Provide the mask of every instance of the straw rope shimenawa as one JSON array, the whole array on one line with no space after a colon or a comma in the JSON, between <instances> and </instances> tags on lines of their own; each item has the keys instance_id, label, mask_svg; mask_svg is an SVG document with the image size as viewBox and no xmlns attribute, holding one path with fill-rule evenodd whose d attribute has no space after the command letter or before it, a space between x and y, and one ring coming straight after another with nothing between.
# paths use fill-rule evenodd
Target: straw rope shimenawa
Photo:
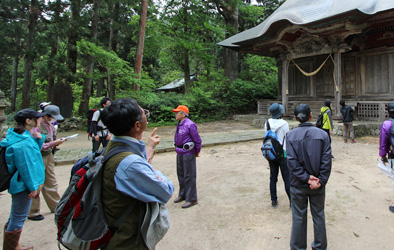
<instances>
[{"instance_id":1,"label":"straw rope shimenawa","mask_svg":"<svg viewBox=\"0 0 394 250\"><path fill-rule=\"evenodd\" d=\"M308 77L316 75L322 68L325 64L329 58L331 58L335 69L335 62L333 58L331 53L330 53L323 63L314 71L309 73L305 71L298 65L296 63L293 59L290 59L290 62L293 62L294 64L300 71L302 73L306 76L308 76ZM339 90L339 89L336 82L335 75L335 71L333 71L333 78L336 90L337 93ZM289 90L285 91L288 92L288 91ZM289 64L288 65L289 67Z\"/></svg>"}]
</instances>

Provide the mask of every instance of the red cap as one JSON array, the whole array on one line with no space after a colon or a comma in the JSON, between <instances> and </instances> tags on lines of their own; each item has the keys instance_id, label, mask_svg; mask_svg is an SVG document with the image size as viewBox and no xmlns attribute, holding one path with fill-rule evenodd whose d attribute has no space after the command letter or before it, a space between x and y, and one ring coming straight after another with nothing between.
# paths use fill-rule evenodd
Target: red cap
<instances>
[{"instance_id":1,"label":"red cap","mask_svg":"<svg viewBox=\"0 0 394 250\"><path fill-rule=\"evenodd\" d=\"M188 114L189 114L189 110L187 106L183 105L179 105L176 109L172 109L172 112L178 112L182 111Z\"/></svg>"}]
</instances>

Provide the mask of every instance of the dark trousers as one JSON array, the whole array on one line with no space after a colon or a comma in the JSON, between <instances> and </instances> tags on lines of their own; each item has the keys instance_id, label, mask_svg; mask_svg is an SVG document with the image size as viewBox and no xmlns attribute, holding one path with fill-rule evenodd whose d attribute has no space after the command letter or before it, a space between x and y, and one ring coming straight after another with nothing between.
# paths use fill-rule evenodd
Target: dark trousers
<instances>
[{"instance_id":1,"label":"dark trousers","mask_svg":"<svg viewBox=\"0 0 394 250\"><path fill-rule=\"evenodd\" d=\"M289 198L289 202L291 202L290 197L290 193L289 174L289 170L287 166L287 159L283 158L279 161L281 162L273 161L269 161L270 171L270 187L271 201L277 201L277 190L276 186L278 178L279 170L280 169L283 181L284 181L285 190Z\"/></svg>"},{"instance_id":2,"label":"dark trousers","mask_svg":"<svg viewBox=\"0 0 394 250\"><path fill-rule=\"evenodd\" d=\"M107 136L103 137L99 137L99 141L96 141L94 137L92 137L92 143L93 147L92 148L92 152L96 152L99 149L101 144L104 146L102 147L106 147L109 142L109 140L106 140L106 138Z\"/></svg>"},{"instance_id":3,"label":"dark trousers","mask_svg":"<svg viewBox=\"0 0 394 250\"><path fill-rule=\"evenodd\" d=\"M329 129L323 129L328 135L330 143L331 145L331 141L330 130Z\"/></svg>"},{"instance_id":4,"label":"dark trousers","mask_svg":"<svg viewBox=\"0 0 394 250\"><path fill-rule=\"evenodd\" d=\"M313 190L309 188L301 188L291 187L292 221L292 225L290 245L291 250L296 250L307 249L307 221L308 199L310 203L310 208L312 216L314 228L314 240L312 244L312 249L317 250L322 250L327 249L327 240L325 222L324 206L325 204L325 187L320 187L319 189Z\"/></svg>"},{"instance_id":5,"label":"dark trousers","mask_svg":"<svg viewBox=\"0 0 394 250\"><path fill-rule=\"evenodd\" d=\"M197 201L196 176L196 154L191 154L189 155L177 155L177 174L180 188L179 193L179 197L184 197L187 202Z\"/></svg>"}]
</instances>

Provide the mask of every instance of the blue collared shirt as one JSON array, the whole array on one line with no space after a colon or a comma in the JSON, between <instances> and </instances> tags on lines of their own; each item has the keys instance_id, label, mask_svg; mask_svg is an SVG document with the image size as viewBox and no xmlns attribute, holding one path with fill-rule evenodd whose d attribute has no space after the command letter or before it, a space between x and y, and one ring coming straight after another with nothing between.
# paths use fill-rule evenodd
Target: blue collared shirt
<instances>
[{"instance_id":1,"label":"blue collared shirt","mask_svg":"<svg viewBox=\"0 0 394 250\"><path fill-rule=\"evenodd\" d=\"M135 138L123 136L114 136L113 141L116 142L121 142L129 145L139 152L143 157L136 154L130 155L121 161L115 173L115 177L116 189L124 194L144 202L157 202L163 204L167 203L174 191L174 186L168 178L159 171L154 171L152 166L146 159L145 144L141 141L136 140Z\"/></svg>"}]
</instances>

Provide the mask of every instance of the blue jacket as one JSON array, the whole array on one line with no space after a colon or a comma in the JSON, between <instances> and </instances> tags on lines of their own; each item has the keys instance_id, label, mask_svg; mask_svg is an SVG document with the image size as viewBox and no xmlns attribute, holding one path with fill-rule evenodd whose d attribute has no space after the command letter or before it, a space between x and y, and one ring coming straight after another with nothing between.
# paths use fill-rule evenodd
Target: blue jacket
<instances>
[{"instance_id":1,"label":"blue jacket","mask_svg":"<svg viewBox=\"0 0 394 250\"><path fill-rule=\"evenodd\" d=\"M6 138L0 142L1 147L7 147L5 157L9 171L12 172L16 171L10 182L10 186L8 190L9 194L15 194L26 190L31 191L37 190L39 185L43 184L45 179L45 169L41 153L40 151L46 136L41 139L33 138L28 130L25 130L24 133L20 134L15 133L13 128L8 129Z\"/></svg>"},{"instance_id":2,"label":"blue jacket","mask_svg":"<svg viewBox=\"0 0 394 250\"><path fill-rule=\"evenodd\" d=\"M175 151L179 155L186 155L199 153L201 149L202 141L199 135L196 124L188 118L186 117L183 121L179 122L177 126L175 135L174 140L176 147ZM193 149L188 151L183 149L182 146L188 142L194 142L195 144L194 148Z\"/></svg>"},{"instance_id":3,"label":"blue jacket","mask_svg":"<svg viewBox=\"0 0 394 250\"><path fill-rule=\"evenodd\" d=\"M308 181L311 175L312 175L318 178L322 186L326 184L330 175L332 162L331 155L331 147L328 135L325 131L316 127L310 122L300 123L300 126L290 131L286 135L287 139L286 140L287 165L290 172L290 186L297 187L309 187Z\"/></svg>"}]
</instances>

